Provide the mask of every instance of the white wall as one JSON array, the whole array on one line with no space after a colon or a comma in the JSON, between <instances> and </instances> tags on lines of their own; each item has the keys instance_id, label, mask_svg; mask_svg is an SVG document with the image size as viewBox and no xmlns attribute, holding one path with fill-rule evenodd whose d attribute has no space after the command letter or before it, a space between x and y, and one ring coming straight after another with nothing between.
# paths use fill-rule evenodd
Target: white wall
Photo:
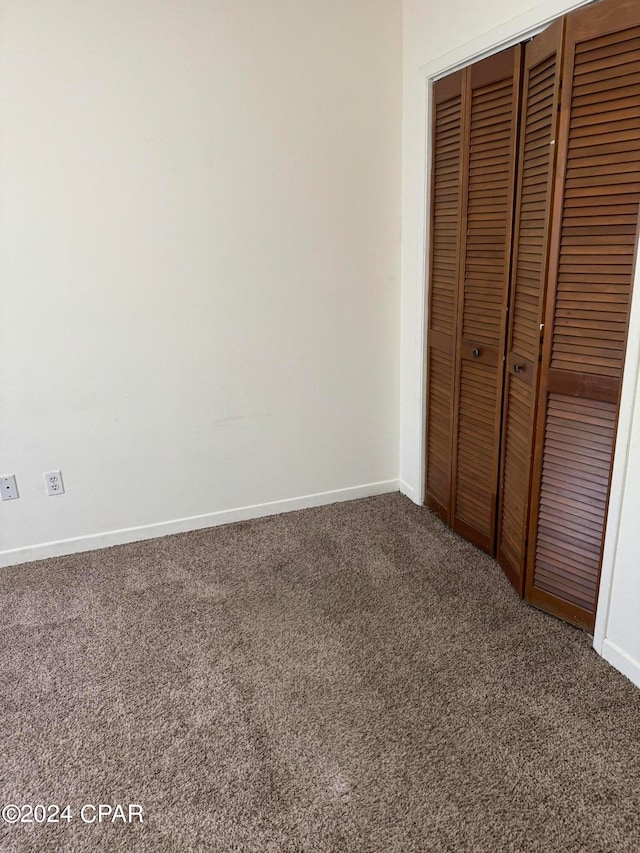
<instances>
[{"instance_id":1,"label":"white wall","mask_svg":"<svg viewBox=\"0 0 640 853\"><path fill-rule=\"evenodd\" d=\"M403 143L403 204L400 473L402 491L418 503L423 502L424 442L424 390L425 268L427 176L428 79L519 40L521 35L582 4L583 0L547 0L543 3L526 0L486 0L481 4L466 0L405 0L404 26ZM640 686L640 585L637 556L640 551L640 406L636 401L636 414L633 418L640 357L640 268L638 272L623 390L600 596L594 646Z\"/></svg>"},{"instance_id":2,"label":"white wall","mask_svg":"<svg viewBox=\"0 0 640 853\"><path fill-rule=\"evenodd\" d=\"M633 301L630 322L616 451L597 617L594 635L594 648L640 687L640 350L640 261L636 265Z\"/></svg>"},{"instance_id":3,"label":"white wall","mask_svg":"<svg viewBox=\"0 0 640 853\"><path fill-rule=\"evenodd\" d=\"M640 686L640 393L636 397L631 441L626 472L626 484L619 529L617 533L614 559L611 574L609 603L603 596L600 606L604 609L601 651L607 659Z\"/></svg>"},{"instance_id":4,"label":"white wall","mask_svg":"<svg viewBox=\"0 0 640 853\"><path fill-rule=\"evenodd\" d=\"M0 561L7 563L280 509L397 488L398 439L402 0L0 0L0 473L17 473L21 499L0 504ZM47 498L41 472L62 468L68 494Z\"/></svg>"}]
</instances>

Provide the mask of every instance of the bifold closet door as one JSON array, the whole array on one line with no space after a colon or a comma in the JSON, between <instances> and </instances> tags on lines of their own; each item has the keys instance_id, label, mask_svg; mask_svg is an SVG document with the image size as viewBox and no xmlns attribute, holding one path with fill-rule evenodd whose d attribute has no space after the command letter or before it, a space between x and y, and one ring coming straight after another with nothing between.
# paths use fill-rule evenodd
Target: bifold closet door
<instances>
[{"instance_id":1,"label":"bifold closet door","mask_svg":"<svg viewBox=\"0 0 640 853\"><path fill-rule=\"evenodd\" d=\"M462 108L464 70L434 83L432 107L432 144L429 302L428 306L427 425L426 504L450 524L453 417L455 368L455 335L460 262L462 140Z\"/></svg>"},{"instance_id":2,"label":"bifold closet door","mask_svg":"<svg viewBox=\"0 0 640 853\"><path fill-rule=\"evenodd\" d=\"M640 4L635 0L604 0L567 15L556 185L552 226L550 265L532 496L533 505L526 589L527 600L576 624L592 629L594 623L605 525L637 239L640 192Z\"/></svg>"},{"instance_id":3,"label":"bifold closet door","mask_svg":"<svg viewBox=\"0 0 640 853\"><path fill-rule=\"evenodd\" d=\"M524 589L527 529L533 453L533 439L539 372L539 362L546 283L558 113L562 46L564 21L558 20L525 46L514 239L504 396L498 512L497 559L508 577L522 596Z\"/></svg>"},{"instance_id":4,"label":"bifold closet door","mask_svg":"<svg viewBox=\"0 0 640 853\"><path fill-rule=\"evenodd\" d=\"M454 398L454 441L452 515L454 529L486 551L494 553L505 336L512 236L521 60L521 47L517 46L481 61L467 69L463 143L462 204L462 264L457 308L456 379Z\"/></svg>"}]
</instances>

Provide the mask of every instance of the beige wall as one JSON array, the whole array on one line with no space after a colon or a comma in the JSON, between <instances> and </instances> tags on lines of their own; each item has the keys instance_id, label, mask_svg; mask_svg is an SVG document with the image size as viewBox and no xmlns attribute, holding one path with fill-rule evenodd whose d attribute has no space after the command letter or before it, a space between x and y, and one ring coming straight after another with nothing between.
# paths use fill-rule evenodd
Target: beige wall
<instances>
[{"instance_id":1,"label":"beige wall","mask_svg":"<svg viewBox=\"0 0 640 853\"><path fill-rule=\"evenodd\" d=\"M265 512L275 500L279 509L397 487L398 459L399 295L401 139L401 0L94 0L0 0L0 394L0 473L17 473L21 499L0 504L0 557L4 563ZM68 491L64 497L47 498L41 473L61 467Z\"/></svg>"}]
</instances>

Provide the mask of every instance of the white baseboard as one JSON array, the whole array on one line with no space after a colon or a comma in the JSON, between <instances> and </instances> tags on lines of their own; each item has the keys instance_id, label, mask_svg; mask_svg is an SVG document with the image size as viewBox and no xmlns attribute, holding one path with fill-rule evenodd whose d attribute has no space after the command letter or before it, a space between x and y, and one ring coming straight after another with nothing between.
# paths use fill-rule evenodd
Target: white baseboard
<instances>
[{"instance_id":1,"label":"white baseboard","mask_svg":"<svg viewBox=\"0 0 640 853\"><path fill-rule=\"evenodd\" d=\"M640 661L634 659L623 650L609 640L605 639L601 656L633 682L636 686L640 687Z\"/></svg>"},{"instance_id":2,"label":"white baseboard","mask_svg":"<svg viewBox=\"0 0 640 853\"><path fill-rule=\"evenodd\" d=\"M0 552L0 568L52 557L73 554L195 530L287 512L399 491L399 480L388 480L266 503L248 506L141 526L105 532L18 548Z\"/></svg>"}]
</instances>

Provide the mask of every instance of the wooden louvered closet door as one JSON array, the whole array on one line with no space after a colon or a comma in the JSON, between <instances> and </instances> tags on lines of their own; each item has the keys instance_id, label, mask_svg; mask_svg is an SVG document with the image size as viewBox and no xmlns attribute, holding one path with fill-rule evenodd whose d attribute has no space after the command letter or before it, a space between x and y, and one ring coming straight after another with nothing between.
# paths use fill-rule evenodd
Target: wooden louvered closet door
<instances>
[{"instance_id":1,"label":"wooden louvered closet door","mask_svg":"<svg viewBox=\"0 0 640 853\"><path fill-rule=\"evenodd\" d=\"M517 126L521 69L521 47L517 46L475 64L467 69L465 122L463 148L462 204L463 234L461 279L458 299L454 436L454 466L452 508L454 529L486 551L494 553L506 317L510 266L516 157Z\"/></svg>"},{"instance_id":2,"label":"wooden louvered closet door","mask_svg":"<svg viewBox=\"0 0 640 853\"><path fill-rule=\"evenodd\" d=\"M426 503L448 523L450 519L455 358L455 337L459 272L461 209L462 127L462 100L465 72L461 71L435 83L433 88L431 232L429 302L428 306L427 425Z\"/></svg>"},{"instance_id":3,"label":"wooden louvered closet door","mask_svg":"<svg viewBox=\"0 0 640 853\"><path fill-rule=\"evenodd\" d=\"M498 512L497 559L508 577L522 596L524 589L527 528L533 454L533 439L546 282L559 98L561 59L564 21L560 19L525 46L519 156L507 352L505 377Z\"/></svg>"},{"instance_id":4,"label":"wooden louvered closet door","mask_svg":"<svg viewBox=\"0 0 640 853\"><path fill-rule=\"evenodd\" d=\"M640 194L640 4L635 0L605 0L567 15L561 118L558 139L558 159L552 229L549 280L534 469L533 507L527 575L526 594L529 601L576 624L592 629L594 622L626 339L638 226Z\"/></svg>"}]
</instances>

